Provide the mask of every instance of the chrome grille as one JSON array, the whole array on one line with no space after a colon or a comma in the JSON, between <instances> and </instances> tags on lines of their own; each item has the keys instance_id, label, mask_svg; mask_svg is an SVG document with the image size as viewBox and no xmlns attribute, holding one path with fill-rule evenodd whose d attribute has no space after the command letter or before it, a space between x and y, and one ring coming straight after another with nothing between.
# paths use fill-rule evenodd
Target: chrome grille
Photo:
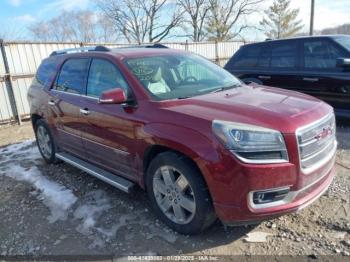
<instances>
[{"instance_id":1,"label":"chrome grille","mask_svg":"<svg viewBox=\"0 0 350 262\"><path fill-rule=\"evenodd\" d=\"M311 172L318 167L328 160L334 155L336 148L336 126L334 114L331 114L309 125L301 128L297 130L297 137L299 149L301 168L305 173Z\"/></svg>"}]
</instances>

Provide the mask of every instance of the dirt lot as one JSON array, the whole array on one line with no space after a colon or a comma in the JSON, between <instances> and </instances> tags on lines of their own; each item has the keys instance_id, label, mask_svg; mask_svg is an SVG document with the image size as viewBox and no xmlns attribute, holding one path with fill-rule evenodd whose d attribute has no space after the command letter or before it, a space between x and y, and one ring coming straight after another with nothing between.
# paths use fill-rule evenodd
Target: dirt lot
<instances>
[{"instance_id":1,"label":"dirt lot","mask_svg":"<svg viewBox=\"0 0 350 262\"><path fill-rule=\"evenodd\" d=\"M350 250L350 168L350 127L338 127L338 139L340 143L338 154L338 174L327 193L309 207L295 214L288 215L266 222L254 227L244 227L228 228L218 222L206 232L197 236L185 236L174 233L158 221L150 209L145 193L138 189L133 195L125 194L67 164L47 165L43 162L33 141L33 134L29 122L22 126L0 127L0 248L0 255L92 255L101 254L119 256L136 254L151 255L170 255L187 254L222 255L280 254L287 255L326 255L349 256ZM247 233L269 233L266 243L247 243L244 239ZM19 144L7 146L16 142Z\"/></svg>"}]
</instances>

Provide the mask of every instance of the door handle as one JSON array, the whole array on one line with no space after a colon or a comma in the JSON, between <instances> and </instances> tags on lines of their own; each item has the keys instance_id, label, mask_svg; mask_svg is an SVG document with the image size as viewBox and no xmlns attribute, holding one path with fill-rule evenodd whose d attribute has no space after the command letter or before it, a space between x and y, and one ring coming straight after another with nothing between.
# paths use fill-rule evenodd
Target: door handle
<instances>
[{"instance_id":1,"label":"door handle","mask_svg":"<svg viewBox=\"0 0 350 262\"><path fill-rule=\"evenodd\" d=\"M48 103L48 105L53 106L55 106L55 102L51 100L49 100Z\"/></svg>"},{"instance_id":2,"label":"door handle","mask_svg":"<svg viewBox=\"0 0 350 262\"><path fill-rule=\"evenodd\" d=\"M305 81L311 82L315 82L319 81L319 78L313 78L309 77L311 78L305 77L302 79Z\"/></svg>"},{"instance_id":3,"label":"door handle","mask_svg":"<svg viewBox=\"0 0 350 262\"><path fill-rule=\"evenodd\" d=\"M89 115L90 113L91 112L87 109L80 109L80 113L85 115Z\"/></svg>"},{"instance_id":4,"label":"door handle","mask_svg":"<svg viewBox=\"0 0 350 262\"><path fill-rule=\"evenodd\" d=\"M267 80L271 79L271 76L258 76L258 78Z\"/></svg>"}]
</instances>

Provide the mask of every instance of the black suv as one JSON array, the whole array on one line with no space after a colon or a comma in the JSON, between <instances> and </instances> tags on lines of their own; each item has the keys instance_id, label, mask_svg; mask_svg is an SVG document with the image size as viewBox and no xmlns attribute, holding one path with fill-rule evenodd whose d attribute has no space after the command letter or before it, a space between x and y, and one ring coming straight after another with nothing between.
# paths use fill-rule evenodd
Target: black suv
<instances>
[{"instance_id":1,"label":"black suv","mask_svg":"<svg viewBox=\"0 0 350 262\"><path fill-rule=\"evenodd\" d=\"M225 69L238 77L246 83L250 82L300 91L317 97L325 101L334 107L335 111L338 116L350 117L350 36L340 35L333 36L323 36L305 37L277 40L269 40L264 42L244 45L239 49L225 66Z\"/></svg>"}]
</instances>

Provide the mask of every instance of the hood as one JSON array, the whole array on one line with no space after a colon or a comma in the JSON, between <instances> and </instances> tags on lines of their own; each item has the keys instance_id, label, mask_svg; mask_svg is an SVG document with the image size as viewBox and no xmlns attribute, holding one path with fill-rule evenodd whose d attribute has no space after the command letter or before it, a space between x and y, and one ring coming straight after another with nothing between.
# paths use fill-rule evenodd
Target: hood
<instances>
[{"instance_id":1,"label":"hood","mask_svg":"<svg viewBox=\"0 0 350 262\"><path fill-rule=\"evenodd\" d=\"M262 86L243 86L235 88L225 91L198 96L191 98L182 100L178 100L174 103L169 102L165 109L210 121L215 119L250 124L275 129L285 133L294 133L297 128L308 124L324 116L333 110L330 106L318 99L301 93L277 88Z\"/></svg>"}]
</instances>

